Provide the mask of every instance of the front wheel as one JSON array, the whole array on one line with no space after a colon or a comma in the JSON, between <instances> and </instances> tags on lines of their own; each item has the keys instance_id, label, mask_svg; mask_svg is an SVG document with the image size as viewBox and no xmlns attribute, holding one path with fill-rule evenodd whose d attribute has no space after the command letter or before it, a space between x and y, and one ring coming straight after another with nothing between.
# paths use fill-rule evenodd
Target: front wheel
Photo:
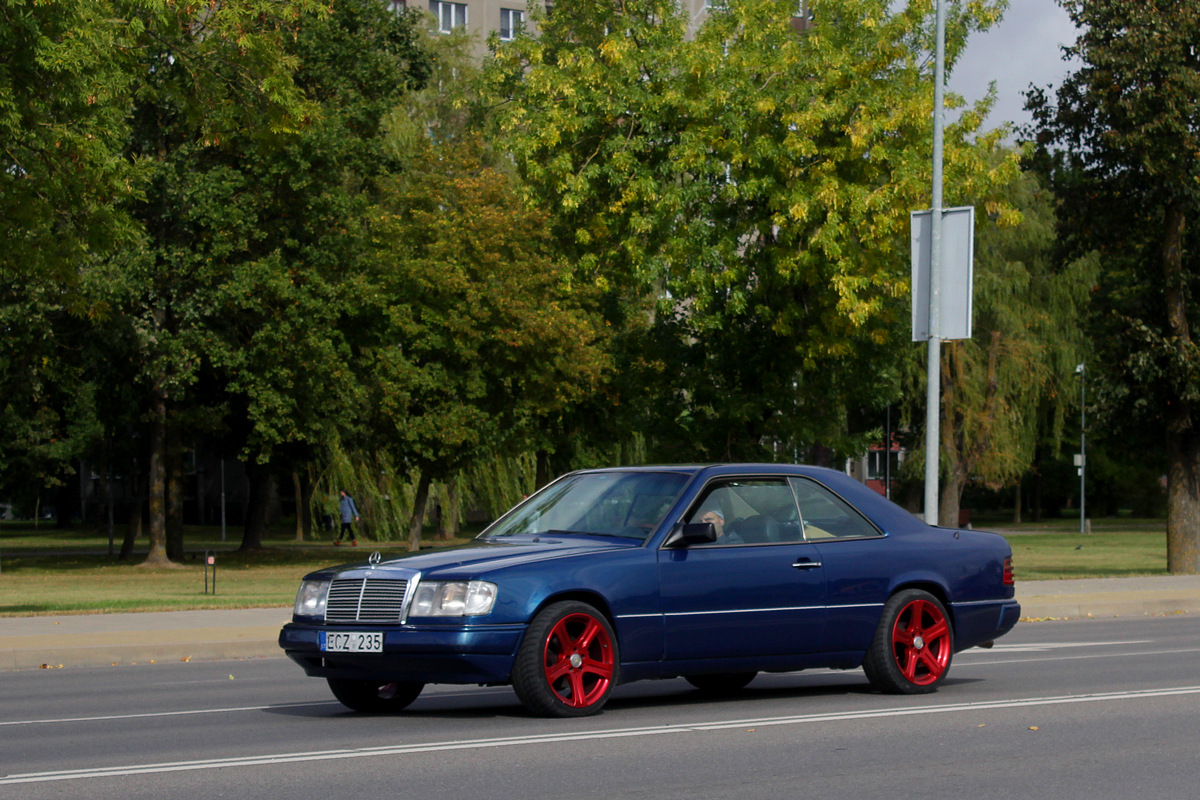
<instances>
[{"instance_id":1,"label":"front wheel","mask_svg":"<svg viewBox=\"0 0 1200 800\"><path fill-rule=\"evenodd\" d=\"M419 695L425 686L421 682L390 682L328 678L327 681L332 692L338 701L352 710L364 713L390 713L402 710L411 704Z\"/></svg>"},{"instance_id":2,"label":"front wheel","mask_svg":"<svg viewBox=\"0 0 1200 800\"><path fill-rule=\"evenodd\" d=\"M870 682L882 692L895 694L919 694L934 692L948 672L953 651L953 631L946 609L936 597L922 590L908 589L896 593L886 603L871 645L864 659L863 668Z\"/></svg>"},{"instance_id":3,"label":"front wheel","mask_svg":"<svg viewBox=\"0 0 1200 800\"><path fill-rule=\"evenodd\" d=\"M554 717L579 717L597 713L607 701L612 688L618 681L619 671L616 638L610 623L602 613L586 603L567 601L549 605L535 616L518 650L513 672L513 685L518 697L528 710L535 715Z\"/></svg>"}]
</instances>

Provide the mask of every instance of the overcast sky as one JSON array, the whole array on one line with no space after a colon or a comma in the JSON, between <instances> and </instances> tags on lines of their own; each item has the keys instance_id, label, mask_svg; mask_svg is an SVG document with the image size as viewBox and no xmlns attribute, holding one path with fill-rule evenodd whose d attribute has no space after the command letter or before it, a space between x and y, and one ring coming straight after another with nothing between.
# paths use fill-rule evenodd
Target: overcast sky
<instances>
[{"instance_id":1,"label":"overcast sky","mask_svg":"<svg viewBox=\"0 0 1200 800\"><path fill-rule=\"evenodd\" d=\"M1062 60L1062 46L1073 43L1076 37L1074 26L1067 14L1054 0L1011 0L1002 22L984 34L973 34L968 43L966 51L954 68L948 82L949 90L961 95L970 103L985 96L989 82L996 81L997 101L984 127L993 128L1005 121L1024 123L1031 120L1023 108L1024 99L1021 95L1030 85L1058 87L1071 66Z\"/></svg>"}]
</instances>

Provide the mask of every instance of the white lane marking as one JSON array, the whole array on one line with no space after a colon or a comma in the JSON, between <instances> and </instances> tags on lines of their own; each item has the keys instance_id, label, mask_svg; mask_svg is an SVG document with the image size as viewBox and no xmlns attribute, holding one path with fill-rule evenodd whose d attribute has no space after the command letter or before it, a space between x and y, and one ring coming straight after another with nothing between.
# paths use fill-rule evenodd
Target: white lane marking
<instances>
[{"instance_id":1,"label":"white lane marking","mask_svg":"<svg viewBox=\"0 0 1200 800\"><path fill-rule=\"evenodd\" d=\"M260 706L253 706L150 712L85 717L0 721L0 726L104 721L207 714L258 711L291 708L316 707L327 705L340 705L335 702L323 702L319 703L296 703Z\"/></svg>"},{"instance_id":2,"label":"white lane marking","mask_svg":"<svg viewBox=\"0 0 1200 800\"><path fill-rule=\"evenodd\" d=\"M1044 643L1000 644L990 648L990 652L997 653L1022 652L1042 652L1059 649L1068 648L1147 644L1153 643L1154 640L1131 640L1127 641L1068 642Z\"/></svg>"},{"instance_id":3,"label":"white lane marking","mask_svg":"<svg viewBox=\"0 0 1200 800\"><path fill-rule=\"evenodd\" d=\"M977 660L973 658L964 661L960 659L963 654L957 654L953 663L953 668L958 668L991 665L1001 665L1025 663L1042 663L1056 661L1083 660L1099 658L1113 659L1134 657L1143 658L1147 655L1146 651L1133 653L1113 653L1051 656L1024 658L1005 658L985 660ZM1150 651L1153 656L1163 655L1191 653L1200 652L1200 647ZM987 651L971 652L975 655L985 655Z\"/></svg>"},{"instance_id":4,"label":"white lane marking","mask_svg":"<svg viewBox=\"0 0 1200 800\"><path fill-rule=\"evenodd\" d=\"M16 720L0 721L0 727L7 726L64 723L75 723L195 715L222 713L259 712L292 708L319 708L329 706L344 708L339 702L330 700L312 702L201 709L191 709L157 712L147 712L81 717ZM467 691L426 692L423 697L451 698L460 697L478 697L488 694L511 692L507 687L484 687Z\"/></svg>"},{"instance_id":5,"label":"white lane marking","mask_svg":"<svg viewBox=\"0 0 1200 800\"><path fill-rule=\"evenodd\" d=\"M697 732L708 732L751 727L779 726L987 710L1004 710L1030 707L1168 697L1200 694L1200 685L1159 689L973 702L953 704L744 719L726 721L512 737L478 739L354 749L331 750L107 767L9 775L0 779L0 785L10 785L240 767L258 766L352 758L365 758L489 748L539 745L601 739L611 739Z\"/></svg>"},{"instance_id":6,"label":"white lane marking","mask_svg":"<svg viewBox=\"0 0 1200 800\"><path fill-rule=\"evenodd\" d=\"M991 659L987 656L1026 653L1036 653L1065 648L1122 645L1147 644L1154 640L1129 640L1131 641L1000 645L987 649L971 649L955 655L954 664L956 668L1002 664L1085 659L1102 657L1145 656L1145 652L1121 654L1098 654L1020 659ZM0 727L22 725L62 723L75 723L223 713L258 712L276 709L334 706L341 706L336 701L184 710L81 717L0 721ZM482 687L468 691L445 691L435 694L440 698L463 697L479 697L485 693L511 692L507 687ZM1200 652L1200 647L1157 651L1153 654L1176 654ZM803 671L806 676L828 673L845 674L845 670L824 670L812 669ZM434 693L427 693L425 697L434 697Z\"/></svg>"}]
</instances>

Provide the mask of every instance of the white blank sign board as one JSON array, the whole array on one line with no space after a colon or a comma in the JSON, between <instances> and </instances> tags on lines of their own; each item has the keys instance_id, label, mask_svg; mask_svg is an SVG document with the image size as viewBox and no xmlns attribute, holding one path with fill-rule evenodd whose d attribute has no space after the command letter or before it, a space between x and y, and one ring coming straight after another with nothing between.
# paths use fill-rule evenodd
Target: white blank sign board
<instances>
[{"instance_id":1,"label":"white blank sign board","mask_svg":"<svg viewBox=\"0 0 1200 800\"><path fill-rule=\"evenodd\" d=\"M972 331L974 206L943 209L941 278L939 292L939 340L971 339ZM911 211L912 299L912 341L927 341L930 337L930 280L932 253L932 210Z\"/></svg>"}]
</instances>

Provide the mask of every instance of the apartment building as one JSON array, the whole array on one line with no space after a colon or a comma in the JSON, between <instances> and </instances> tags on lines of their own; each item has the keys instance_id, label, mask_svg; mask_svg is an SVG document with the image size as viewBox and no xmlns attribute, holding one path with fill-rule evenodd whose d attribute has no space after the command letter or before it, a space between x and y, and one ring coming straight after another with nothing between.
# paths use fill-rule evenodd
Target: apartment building
<instances>
[{"instance_id":1,"label":"apartment building","mask_svg":"<svg viewBox=\"0 0 1200 800\"><path fill-rule=\"evenodd\" d=\"M436 21L437 30L443 33L449 33L458 28L466 28L475 41L481 55L485 50L485 44L492 31L497 32L501 41L511 40L523 29L531 26L530 10L538 5L554 6L554 1L531 0L469 0L462 2L447 0L392 0L389 5L394 8L427 8ZM714 0L679 0L687 10L692 30L697 27Z\"/></svg>"}]
</instances>

